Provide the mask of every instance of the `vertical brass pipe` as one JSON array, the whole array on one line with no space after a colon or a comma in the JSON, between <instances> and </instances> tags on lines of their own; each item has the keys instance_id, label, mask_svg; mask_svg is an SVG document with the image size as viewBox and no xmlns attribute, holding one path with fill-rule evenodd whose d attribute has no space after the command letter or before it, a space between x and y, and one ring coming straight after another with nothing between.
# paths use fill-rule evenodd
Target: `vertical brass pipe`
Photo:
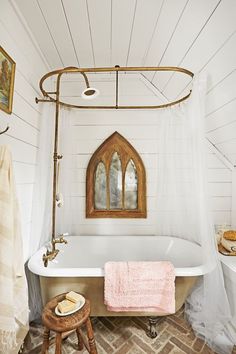
<instances>
[{"instance_id":1,"label":"vertical brass pipe","mask_svg":"<svg viewBox=\"0 0 236 354\"><path fill-rule=\"evenodd\" d=\"M119 89L118 74L119 74L117 69L116 74L116 109L118 109L118 87ZM115 68L119 68L121 66L117 65L116 64Z\"/></svg>"},{"instance_id":2,"label":"vertical brass pipe","mask_svg":"<svg viewBox=\"0 0 236 354\"><path fill-rule=\"evenodd\" d=\"M59 73L57 78L56 89L56 102L55 121L54 142L53 164L53 192L52 211L52 251L55 251L55 244L53 241L55 239L56 229L56 203L57 183L57 178L58 168L57 161L62 157L58 155L58 142L59 122L59 117L60 99L59 101L60 95L60 81L62 73Z\"/></svg>"}]
</instances>

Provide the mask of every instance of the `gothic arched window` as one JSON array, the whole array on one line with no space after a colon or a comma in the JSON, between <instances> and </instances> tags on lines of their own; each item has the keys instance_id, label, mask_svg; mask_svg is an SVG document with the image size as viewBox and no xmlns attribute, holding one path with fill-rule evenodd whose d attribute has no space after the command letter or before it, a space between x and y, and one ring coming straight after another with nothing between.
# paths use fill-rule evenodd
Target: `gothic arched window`
<instances>
[{"instance_id":1,"label":"gothic arched window","mask_svg":"<svg viewBox=\"0 0 236 354\"><path fill-rule=\"evenodd\" d=\"M86 186L86 218L146 218L146 180L145 169L142 160L137 152L127 140L116 131L107 139L99 147L92 156L87 167Z\"/></svg>"}]
</instances>

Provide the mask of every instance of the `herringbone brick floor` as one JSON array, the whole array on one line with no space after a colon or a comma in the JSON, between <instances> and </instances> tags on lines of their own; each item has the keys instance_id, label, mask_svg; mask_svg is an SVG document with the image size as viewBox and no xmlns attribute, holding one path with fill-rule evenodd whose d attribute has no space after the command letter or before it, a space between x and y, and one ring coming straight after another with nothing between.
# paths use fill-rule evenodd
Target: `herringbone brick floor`
<instances>
[{"instance_id":1,"label":"herringbone brick floor","mask_svg":"<svg viewBox=\"0 0 236 354\"><path fill-rule=\"evenodd\" d=\"M92 322L98 351L98 354L179 354L194 354L198 353L205 354L214 354L201 339L196 338L191 328L184 318L183 307L179 312L174 315L161 318L157 326L158 332L157 338L151 339L147 336L145 332L147 328L147 319L144 317L107 317L93 318ZM35 323L30 326L30 331L26 339L23 354L39 354L41 349L43 334L43 329L41 325ZM77 350L77 341L76 334L72 333L63 343L62 354L86 354L86 350L79 352ZM55 350L54 344L49 348L49 354L54 354ZM236 354L236 347L232 353Z\"/></svg>"}]
</instances>

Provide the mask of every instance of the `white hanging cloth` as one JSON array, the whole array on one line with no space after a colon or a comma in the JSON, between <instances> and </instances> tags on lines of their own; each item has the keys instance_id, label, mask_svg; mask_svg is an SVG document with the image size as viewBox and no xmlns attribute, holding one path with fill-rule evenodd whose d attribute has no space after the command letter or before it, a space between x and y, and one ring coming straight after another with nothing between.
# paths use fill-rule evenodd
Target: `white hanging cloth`
<instances>
[{"instance_id":1,"label":"white hanging cloth","mask_svg":"<svg viewBox=\"0 0 236 354\"><path fill-rule=\"evenodd\" d=\"M0 353L3 354L9 353L22 343L28 331L28 296L27 285L24 268L23 250L21 230L19 210L15 187L11 153L7 147L3 146L0 149L0 244L1 242L0 251Z\"/></svg>"},{"instance_id":2,"label":"white hanging cloth","mask_svg":"<svg viewBox=\"0 0 236 354\"><path fill-rule=\"evenodd\" d=\"M157 235L169 235L183 238L201 244L203 251L203 260L215 265L215 269L200 279L186 303L185 312L196 334L206 340L207 344L219 354L231 354L233 344L228 334L226 327L231 317L229 305L224 285L224 281L216 247L214 227L212 221L208 199L206 158L207 152L207 145L205 137L205 114L204 110L206 82L205 78L195 77L192 92L188 101L177 107L170 107L158 115L158 153L157 210Z\"/></svg>"}]
</instances>

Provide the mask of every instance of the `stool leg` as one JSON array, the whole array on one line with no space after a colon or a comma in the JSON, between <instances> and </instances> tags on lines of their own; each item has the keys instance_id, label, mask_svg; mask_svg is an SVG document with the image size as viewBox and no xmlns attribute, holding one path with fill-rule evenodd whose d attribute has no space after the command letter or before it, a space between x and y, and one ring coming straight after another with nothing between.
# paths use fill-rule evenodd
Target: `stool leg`
<instances>
[{"instance_id":1,"label":"stool leg","mask_svg":"<svg viewBox=\"0 0 236 354\"><path fill-rule=\"evenodd\" d=\"M96 344L95 341L92 327L91 322L89 317L86 322L86 326L88 341L89 346L90 350L90 354L97 354Z\"/></svg>"},{"instance_id":2,"label":"stool leg","mask_svg":"<svg viewBox=\"0 0 236 354\"><path fill-rule=\"evenodd\" d=\"M61 354L61 349L62 337L61 333L57 333L56 336L56 345L55 354Z\"/></svg>"},{"instance_id":3,"label":"stool leg","mask_svg":"<svg viewBox=\"0 0 236 354\"><path fill-rule=\"evenodd\" d=\"M78 341L78 350L82 350L84 347L83 340L81 335L80 330L78 327L76 330Z\"/></svg>"},{"instance_id":4,"label":"stool leg","mask_svg":"<svg viewBox=\"0 0 236 354\"><path fill-rule=\"evenodd\" d=\"M43 346L42 344L41 354L47 354L49 346L49 342L50 330L47 328L45 328L43 336Z\"/></svg>"}]
</instances>

